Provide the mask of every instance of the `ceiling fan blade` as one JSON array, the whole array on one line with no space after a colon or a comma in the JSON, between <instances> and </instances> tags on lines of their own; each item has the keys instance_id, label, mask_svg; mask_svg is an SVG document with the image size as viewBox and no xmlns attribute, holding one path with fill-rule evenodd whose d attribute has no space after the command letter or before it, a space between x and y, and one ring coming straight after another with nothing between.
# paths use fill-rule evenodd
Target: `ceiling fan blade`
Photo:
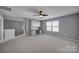
<instances>
[{"instance_id":1,"label":"ceiling fan blade","mask_svg":"<svg viewBox=\"0 0 79 59\"><path fill-rule=\"evenodd\" d=\"M0 6L0 10L1 9L8 11L12 11L10 10L12 9L6 6Z\"/></svg>"},{"instance_id":2,"label":"ceiling fan blade","mask_svg":"<svg viewBox=\"0 0 79 59\"><path fill-rule=\"evenodd\" d=\"M35 16L40 16L38 15L32 15Z\"/></svg>"},{"instance_id":3,"label":"ceiling fan blade","mask_svg":"<svg viewBox=\"0 0 79 59\"><path fill-rule=\"evenodd\" d=\"M42 16L48 16L48 14L42 14Z\"/></svg>"}]
</instances>

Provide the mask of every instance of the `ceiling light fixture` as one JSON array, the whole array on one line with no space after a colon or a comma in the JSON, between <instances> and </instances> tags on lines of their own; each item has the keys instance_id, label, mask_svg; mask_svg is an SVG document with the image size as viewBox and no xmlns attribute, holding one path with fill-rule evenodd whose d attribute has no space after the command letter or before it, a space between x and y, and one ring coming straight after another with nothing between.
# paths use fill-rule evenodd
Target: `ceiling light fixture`
<instances>
[{"instance_id":1,"label":"ceiling light fixture","mask_svg":"<svg viewBox=\"0 0 79 59\"><path fill-rule=\"evenodd\" d=\"M44 16L40 15L38 16L41 18Z\"/></svg>"}]
</instances>

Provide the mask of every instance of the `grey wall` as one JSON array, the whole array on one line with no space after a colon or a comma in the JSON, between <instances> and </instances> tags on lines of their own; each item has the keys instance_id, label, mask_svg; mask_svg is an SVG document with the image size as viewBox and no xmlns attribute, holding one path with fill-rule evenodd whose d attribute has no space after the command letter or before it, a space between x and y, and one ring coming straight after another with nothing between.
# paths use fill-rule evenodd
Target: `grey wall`
<instances>
[{"instance_id":1,"label":"grey wall","mask_svg":"<svg viewBox=\"0 0 79 59\"><path fill-rule=\"evenodd\" d=\"M45 20L47 21L43 21L43 32L47 34L53 35L54 37L54 35L57 36L63 36L71 38L75 39L73 38L78 39L78 37L79 37L77 32L78 32L79 27L78 26L79 19L78 14L72 14L74 15L70 15L56 18ZM58 33L54 32L50 32L46 31L46 22L49 21L54 21L57 20L59 21L59 32Z\"/></svg>"}]
</instances>

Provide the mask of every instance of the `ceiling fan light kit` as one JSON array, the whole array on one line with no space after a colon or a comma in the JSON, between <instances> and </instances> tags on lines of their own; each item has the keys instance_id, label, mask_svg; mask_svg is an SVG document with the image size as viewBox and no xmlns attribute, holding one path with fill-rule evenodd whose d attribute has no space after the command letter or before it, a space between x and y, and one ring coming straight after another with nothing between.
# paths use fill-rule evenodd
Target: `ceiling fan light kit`
<instances>
[{"instance_id":1,"label":"ceiling fan light kit","mask_svg":"<svg viewBox=\"0 0 79 59\"><path fill-rule=\"evenodd\" d=\"M39 18L42 18L44 16L40 15L39 14Z\"/></svg>"}]
</instances>

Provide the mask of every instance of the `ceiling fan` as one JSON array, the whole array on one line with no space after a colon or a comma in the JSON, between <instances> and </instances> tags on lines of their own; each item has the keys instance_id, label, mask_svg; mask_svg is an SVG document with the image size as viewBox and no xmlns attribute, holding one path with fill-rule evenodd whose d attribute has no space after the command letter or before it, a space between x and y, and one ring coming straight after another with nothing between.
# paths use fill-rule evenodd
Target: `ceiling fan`
<instances>
[{"instance_id":1,"label":"ceiling fan","mask_svg":"<svg viewBox=\"0 0 79 59\"><path fill-rule=\"evenodd\" d=\"M38 14L33 16L37 16L41 18L44 16L48 16L48 14L46 14L45 14L42 10L38 11Z\"/></svg>"}]
</instances>

